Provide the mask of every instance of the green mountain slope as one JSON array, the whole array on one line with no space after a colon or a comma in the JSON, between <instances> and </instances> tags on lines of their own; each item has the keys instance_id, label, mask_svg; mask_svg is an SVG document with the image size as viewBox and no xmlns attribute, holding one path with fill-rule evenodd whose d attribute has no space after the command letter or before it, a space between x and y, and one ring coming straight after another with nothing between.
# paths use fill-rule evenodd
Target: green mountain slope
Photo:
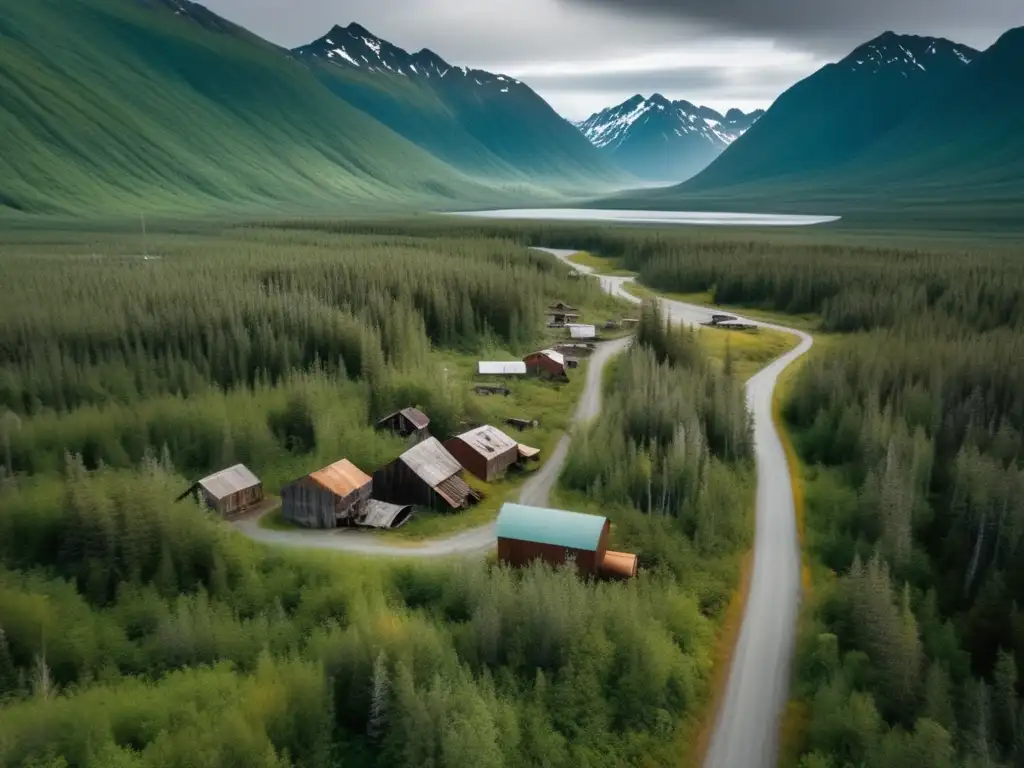
<instances>
[{"instance_id":1,"label":"green mountain slope","mask_svg":"<svg viewBox=\"0 0 1024 768\"><path fill-rule=\"evenodd\" d=\"M579 188L579 184L620 186L630 177L599 154L579 132L524 83L507 76L452 65L427 48L412 54L374 35L356 23L344 28L336 26L317 40L294 51L330 89L395 131L467 173L525 178L558 186Z\"/></svg>"},{"instance_id":2,"label":"green mountain slope","mask_svg":"<svg viewBox=\"0 0 1024 768\"><path fill-rule=\"evenodd\" d=\"M299 208L336 210L342 204L443 206L497 201L545 192L525 174L491 168L469 176L338 97L293 56L186 0L0 0L0 210L39 214L212 211Z\"/></svg>"},{"instance_id":3,"label":"green mountain slope","mask_svg":"<svg viewBox=\"0 0 1024 768\"><path fill-rule=\"evenodd\" d=\"M860 79L860 86L826 99L828 67L789 90L751 129L696 178L671 188L624 194L595 203L596 207L713 210L833 214L864 221L975 226L982 222L1018 227L1024 219L1024 82L1024 29L1010 30L985 52L971 55L965 47L948 44L971 62L943 67L934 79L918 79L915 89L901 90L896 78ZM889 36L903 55L898 61L882 56L880 63L908 73L907 81L913 81L911 69L932 68L924 53ZM797 130L800 122L815 121L818 137ZM844 62L863 62L863 46ZM818 115L811 105L816 98L822 105ZM794 138L785 141L787 124ZM887 111L877 106L884 103L893 107ZM895 97L902 92L906 103Z\"/></svg>"}]
</instances>

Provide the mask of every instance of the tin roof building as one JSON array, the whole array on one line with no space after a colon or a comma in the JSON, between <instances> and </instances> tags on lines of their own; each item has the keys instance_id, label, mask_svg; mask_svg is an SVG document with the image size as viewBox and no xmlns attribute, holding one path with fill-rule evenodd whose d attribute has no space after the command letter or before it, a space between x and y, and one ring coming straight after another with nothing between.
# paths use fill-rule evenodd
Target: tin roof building
<instances>
[{"instance_id":1,"label":"tin roof building","mask_svg":"<svg viewBox=\"0 0 1024 768\"><path fill-rule=\"evenodd\" d=\"M553 566L563 565L572 558L581 574L598 575L613 577L632 577L636 571L636 556L626 553L609 552L606 547L611 525L606 517L552 509L535 507L512 503L504 503L499 514L496 529L499 561L519 567L539 559Z\"/></svg>"},{"instance_id":2,"label":"tin roof building","mask_svg":"<svg viewBox=\"0 0 1024 768\"><path fill-rule=\"evenodd\" d=\"M596 329L594 325L580 324L569 324L565 327L569 328L571 338L576 339L591 339L596 337Z\"/></svg>"},{"instance_id":3,"label":"tin roof building","mask_svg":"<svg viewBox=\"0 0 1024 768\"><path fill-rule=\"evenodd\" d=\"M452 438L444 444L449 453L459 461L463 467L477 477L488 482L498 479L504 475L508 469L520 460L519 443L500 430L490 425L484 425Z\"/></svg>"},{"instance_id":4,"label":"tin roof building","mask_svg":"<svg viewBox=\"0 0 1024 768\"><path fill-rule=\"evenodd\" d=\"M428 506L441 509L460 509L470 506L480 499L462 477L463 467L435 437L428 437L376 472L373 479L373 495L375 499L396 504Z\"/></svg>"},{"instance_id":5,"label":"tin roof building","mask_svg":"<svg viewBox=\"0 0 1024 768\"><path fill-rule=\"evenodd\" d=\"M207 506L224 516L237 514L263 500L263 487L261 481L243 464L236 464L199 480L181 495L178 500L197 492Z\"/></svg>"},{"instance_id":6,"label":"tin roof building","mask_svg":"<svg viewBox=\"0 0 1024 768\"><path fill-rule=\"evenodd\" d=\"M413 436L421 439L429 434L428 430L430 422L429 417L417 408L407 407L388 415L378 421L375 428L379 430L387 430L402 437L408 437Z\"/></svg>"},{"instance_id":7,"label":"tin roof building","mask_svg":"<svg viewBox=\"0 0 1024 768\"><path fill-rule=\"evenodd\" d=\"M327 529L356 524L364 512L363 507L370 498L372 487L372 478L345 458L326 467L311 473L284 486L281 491L283 518L291 522L310 528Z\"/></svg>"},{"instance_id":8,"label":"tin roof building","mask_svg":"<svg viewBox=\"0 0 1024 768\"><path fill-rule=\"evenodd\" d=\"M527 372L527 365L522 361L478 361L478 375L499 375L503 376L516 375L525 375Z\"/></svg>"}]
</instances>

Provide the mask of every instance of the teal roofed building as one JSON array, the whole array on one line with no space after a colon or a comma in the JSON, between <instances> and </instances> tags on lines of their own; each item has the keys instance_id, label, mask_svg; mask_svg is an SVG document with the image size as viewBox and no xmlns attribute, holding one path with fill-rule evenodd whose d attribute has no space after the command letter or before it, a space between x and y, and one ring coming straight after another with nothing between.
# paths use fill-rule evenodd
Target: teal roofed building
<instances>
[{"instance_id":1,"label":"teal roofed building","mask_svg":"<svg viewBox=\"0 0 1024 768\"><path fill-rule=\"evenodd\" d=\"M611 525L606 517L561 510L535 507L512 503L504 503L499 514L496 529L499 561L514 566L524 566L538 559L556 567L565 564L572 557L581 574L623 576L631 577L636 571L636 555L608 552L607 545ZM626 573L619 573L623 556L627 560ZM607 573L606 564L616 563L616 571Z\"/></svg>"}]
</instances>

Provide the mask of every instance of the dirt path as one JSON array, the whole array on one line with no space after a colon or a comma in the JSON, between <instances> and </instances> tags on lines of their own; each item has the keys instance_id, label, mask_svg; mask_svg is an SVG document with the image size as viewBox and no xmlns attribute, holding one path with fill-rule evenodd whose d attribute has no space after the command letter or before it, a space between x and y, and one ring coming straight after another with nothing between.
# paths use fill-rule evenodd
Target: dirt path
<instances>
[{"instance_id":1,"label":"dirt path","mask_svg":"<svg viewBox=\"0 0 1024 768\"><path fill-rule=\"evenodd\" d=\"M791 482L786 456L772 417L772 401L777 380L782 371L812 347L813 339L809 334L787 327L742 317L743 322L786 332L800 338L799 345L771 363L747 381L747 404L754 417L754 442L757 470L756 533L750 589L738 642L733 654L726 691L703 768L773 768L777 765L779 724L788 696L791 663L800 598L800 555ZM674 321L692 325L707 322L716 310L666 299L660 300ZM602 286L609 292L639 303L622 286L634 278L599 276ZM574 251L539 249L550 253L581 272L592 273L591 269L568 261Z\"/></svg>"}]
</instances>

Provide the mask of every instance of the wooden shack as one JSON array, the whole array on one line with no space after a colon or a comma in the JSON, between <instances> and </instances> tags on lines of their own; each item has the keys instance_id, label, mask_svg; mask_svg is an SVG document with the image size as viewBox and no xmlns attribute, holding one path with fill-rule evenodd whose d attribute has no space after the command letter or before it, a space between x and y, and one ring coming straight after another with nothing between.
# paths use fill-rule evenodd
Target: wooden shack
<instances>
[{"instance_id":1,"label":"wooden shack","mask_svg":"<svg viewBox=\"0 0 1024 768\"><path fill-rule=\"evenodd\" d=\"M527 355L523 360L529 373L546 378L568 380L565 358L563 354L552 349L544 349Z\"/></svg>"},{"instance_id":2,"label":"wooden shack","mask_svg":"<svg viewBox=\"0 0 1024 768\"><path fill-rule=\"evenodd\" d=\"M462 477L463 467L435 437L428 437L376 472L373 477L373 498L394 504L417 505L431 507L443 511L466 508L479 501L479 497L468 485Z\"/></svg>"},{"instance_id":3,"label":"wooden shack","mask_svg":"<svg viewBox=\"0 0 1024 768\"><path fill-rule=\"evenodd\" d=\"M471 430L450 439L444 445L451 455L467 470L480 479L490 482L504 476L508 469L519 461L518 443L505 433L490 425L484 425Z\"/></svg>"},{"instance_id":4,"label":"wooden shack","mask_svg":"<svg viewBox=\"0 0 1024 768\"><path fill-rule=\"evenodd\" d=\"M525 566L538 559L557 567L573 559L581 575L629 578L636 574L636 556L626 553L609 552L606 547L611 525L605 517L553 509L540 508L505 502L498 516L496 532L499 561L517 567Z\"/></svg>"},{"instance_id":5,"label":"wooden shack","mask_svg":"<svg viewBox=\"0 0 1024 768\"><path fill-rule=\"evenodd\" d=\"M413 443L417 443L429 435L429 429L430 420L423 412L416 408L408 407L391 414L378 421L375 428L379 431L387 430L401 437L411 437Z\"/></svg>"},{"instance_id":6,"label":"wooden shack","mask_svg":"<svg viewBox=\"0 0 1024 768\"><path fill-rule=\"evenodd\" d=\"M196 495L211 509L226 517L238 514L263 500L264 496L262 483L244 464L236 464L199 480L177 498L180 500L190 495Z\"/></svg>"},{"instance_id":7,"label":"wooden shack","mask_svg":"<svg viewBox=\"0 0 1024 768\"><path fill-rule=\"evenodd\" d=\"M549 325L564 325L579 318L580 314L576 309L562 302L558 302L548 307L547 314L547 321Z\"/></svg>"},{"instance_id":8,"label":"wooden shack","mask_svg":"<svg viewBox=\"0 0 1024 768\"><path fill-rule=\"evenodd\" d=\"M331 529L345 525L355 525L365 513L364 506L370 498L372 489L372 479L345 458L288 484L281 489L283 519L308 528Z\"/></svg>"}]
</instances>

